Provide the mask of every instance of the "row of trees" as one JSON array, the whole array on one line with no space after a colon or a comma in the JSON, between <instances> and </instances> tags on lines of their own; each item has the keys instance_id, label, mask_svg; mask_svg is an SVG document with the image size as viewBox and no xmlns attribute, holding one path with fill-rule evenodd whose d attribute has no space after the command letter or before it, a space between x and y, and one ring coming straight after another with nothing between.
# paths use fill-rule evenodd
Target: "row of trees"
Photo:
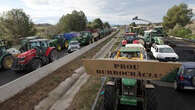
<instances>
[{"instance_id":1,"label":"row of trees","mask_svg":"<svg viewBox=\"0 0 195 110\"><path fill-rule=\"evenodd\" d=\"M76 31L76 32L81 31L88 29L95 29L99 28L101 29L105 27L110 27L110 24L107 22L103 23L101 19L99 18L98 18L91 22L88 22L87 18L84 12L82 11L72 11L72 13L68 14L62 16L56 25L49 26L46 28L40 28L42 29L37 28L28 15L21 9L12 9L12 10L5 12L0 16L0 39L17 40L18 38L36 35L38 32L38 34L43 36L47 36L51 37L52 35L62 33Z\"/></svg>"}]
</instances>

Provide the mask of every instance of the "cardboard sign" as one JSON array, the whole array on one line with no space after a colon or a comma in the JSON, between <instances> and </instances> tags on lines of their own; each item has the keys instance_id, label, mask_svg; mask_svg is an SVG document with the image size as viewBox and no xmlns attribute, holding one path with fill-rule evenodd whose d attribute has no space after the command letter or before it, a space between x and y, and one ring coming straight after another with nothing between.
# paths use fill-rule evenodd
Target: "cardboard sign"
<instances>
[{"instance_id":1,"label":"cardboard sign","mask_svg":"<svg viewBox=\"0 0 195 110\"><path fill-rule=\"evenodd\" d=\"M172 62L167 62L149 61L151 60L143 61L127 60L109 59L85 59L84 61L83 59L83 63L87 73L91 75L94 75L102 77L103 76L113 77L117 77L124 78L122 77L130 78L141 79L158 80L162 78L164 76L168 74L174 70L180 67L181 65L180 63Z\"/></svg>"}]
</instances>

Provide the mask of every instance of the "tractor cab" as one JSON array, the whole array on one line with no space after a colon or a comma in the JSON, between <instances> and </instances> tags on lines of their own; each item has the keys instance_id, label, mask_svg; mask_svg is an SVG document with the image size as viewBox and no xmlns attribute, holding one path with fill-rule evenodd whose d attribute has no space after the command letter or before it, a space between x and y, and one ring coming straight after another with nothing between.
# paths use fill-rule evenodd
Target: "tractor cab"
<instances>
[{"instance_id":1,"label":"tractor cab","mask_svg":"<svg viewBox=\"0 0 195 110\"><path fill-rule=\"evenodd\" d=\"M7 48L6 43L6 41L4 40L0 40L0 52L2 55L2 52L5 52Z\"/></svg>"},{"instance_id":2,"label":"tractor cab","mask_svg":"<svg viewBox=\"0 0 195 110\"><path fill-rule=\"evenodd\" d=\"M157 34L159 35L157 36L166 37L166 33L163 28L163 26L155 26L154 29L154 31L155 29Z\"/></svg>"},{"instance_id":3,"label":"tractor cab","mask_svg":"<svg viewBox=\"0 0 195 110\"><path fill-rule=\"evenodd\" d=\"M48 48L49 46L50 48L49 41L50 40L44 39L36 39L34 40L30 40L25 42L25 44L19 49L23 52L36 48L40 49L44 49L44 50Z\"/></svg>"},{"instance_id":4,"label":"tractor cab","mask_svg":"<svg viewBox=\"0 0 195 110\"><path fill-rule=\"evenodd\" d=\"M130 44L126 45L126 47L121 47L117 52L114 58L119 59L127 59L136 60L140 60L147 59L147 55L144 48L141 44Z\"/></svg>"}]
</instances>

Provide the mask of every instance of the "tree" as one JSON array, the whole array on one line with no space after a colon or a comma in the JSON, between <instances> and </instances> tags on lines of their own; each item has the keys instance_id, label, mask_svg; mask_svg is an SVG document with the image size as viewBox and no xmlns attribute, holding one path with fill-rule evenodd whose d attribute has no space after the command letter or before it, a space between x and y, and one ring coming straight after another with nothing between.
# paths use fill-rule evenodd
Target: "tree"
<instances>
[{"instance_id":1,"label":"tree","mask_svg":"<svg viewBox=\"0 0 195 110\"><path fill-rule=\"evenodd\" d=\"M109 23L107 22L105 22L104 25L105 28L110 28L111 27Z\"/></svg>"},{"instance_id":2,"label":"tree","mask_svg":"<svg viewBox=\"0 0 195 110\"><path fill-rule=\"evenodd\" d=\"M188 36L192 34L192 31L188 28L186 28L178 24L176 24L174 28L168 32L171 34L171 35L179 37L184 37Z\"/></svg>"},{"instance_id":3,"label":"tree","mask_svg":"<svg viewBox=\"0 0 195 110\"><path fill-rule=\"evenodd\" d=\"M104 25L101 19L100 18L96 18L93 22L94 28L98 28L103 29Z\"/></svg>"},{"instance_id":4,"label":"tree","mask_svg":"<svg viewBox=\"0 0 195 110\"><path fill-rule=\"evenodd\" d=\"M4 12L0 18L0 26L1 34L1 38L16 40L17 38L30 36L35 35L36 31L36 28L35 30L34 25L32 21L29 16L24 13L22 9L13 9L7 12Z\"/></svg>"},{"instance_id":5,"label":"tree","mask_svg":"<svg viewBox=\"0 0 195 110\"><path fill-rule=\"evenodd\" d=\"M65 32L78 31L82 31L86 29L87 23L87 19L84 13L85 12L79 11L74 10L71 14L64 15L62 16L57 24L57 27L60 33Z\"/></svg>"},{"instance_id":6,"label":"tree","mask_svg":"<svg viewBox=\"0 0 195 110\"><path fill-rule=\"evenodd\" d=\"M163 17L163 25L166 30L172 29L174 28L176 24L183 26L184 26L191 22L191 18L193 17L192 9L189 9L187 5L188 4L181 3L181 4L177 6L177 5L174 6L167 11L167 15Z\"/></svg>"}]
</instances>

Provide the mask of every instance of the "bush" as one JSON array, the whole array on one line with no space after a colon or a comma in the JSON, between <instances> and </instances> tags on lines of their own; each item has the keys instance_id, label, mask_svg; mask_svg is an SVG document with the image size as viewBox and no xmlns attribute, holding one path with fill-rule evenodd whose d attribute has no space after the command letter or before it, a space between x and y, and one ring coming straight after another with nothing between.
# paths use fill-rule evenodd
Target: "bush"
<instances>
[{"instance_id":1,"label":"bush","mask_svg":"<svg viewBox=\"0 0 195 110\"><path fill-rule=\"evenodd\" d=\"M177 24L174 28L174 29L169 31L169 34L174 36L179 37L185 38L193 33L192 32L189 28L182 27L182 26Z\"/></svg>"}]
</instances>

